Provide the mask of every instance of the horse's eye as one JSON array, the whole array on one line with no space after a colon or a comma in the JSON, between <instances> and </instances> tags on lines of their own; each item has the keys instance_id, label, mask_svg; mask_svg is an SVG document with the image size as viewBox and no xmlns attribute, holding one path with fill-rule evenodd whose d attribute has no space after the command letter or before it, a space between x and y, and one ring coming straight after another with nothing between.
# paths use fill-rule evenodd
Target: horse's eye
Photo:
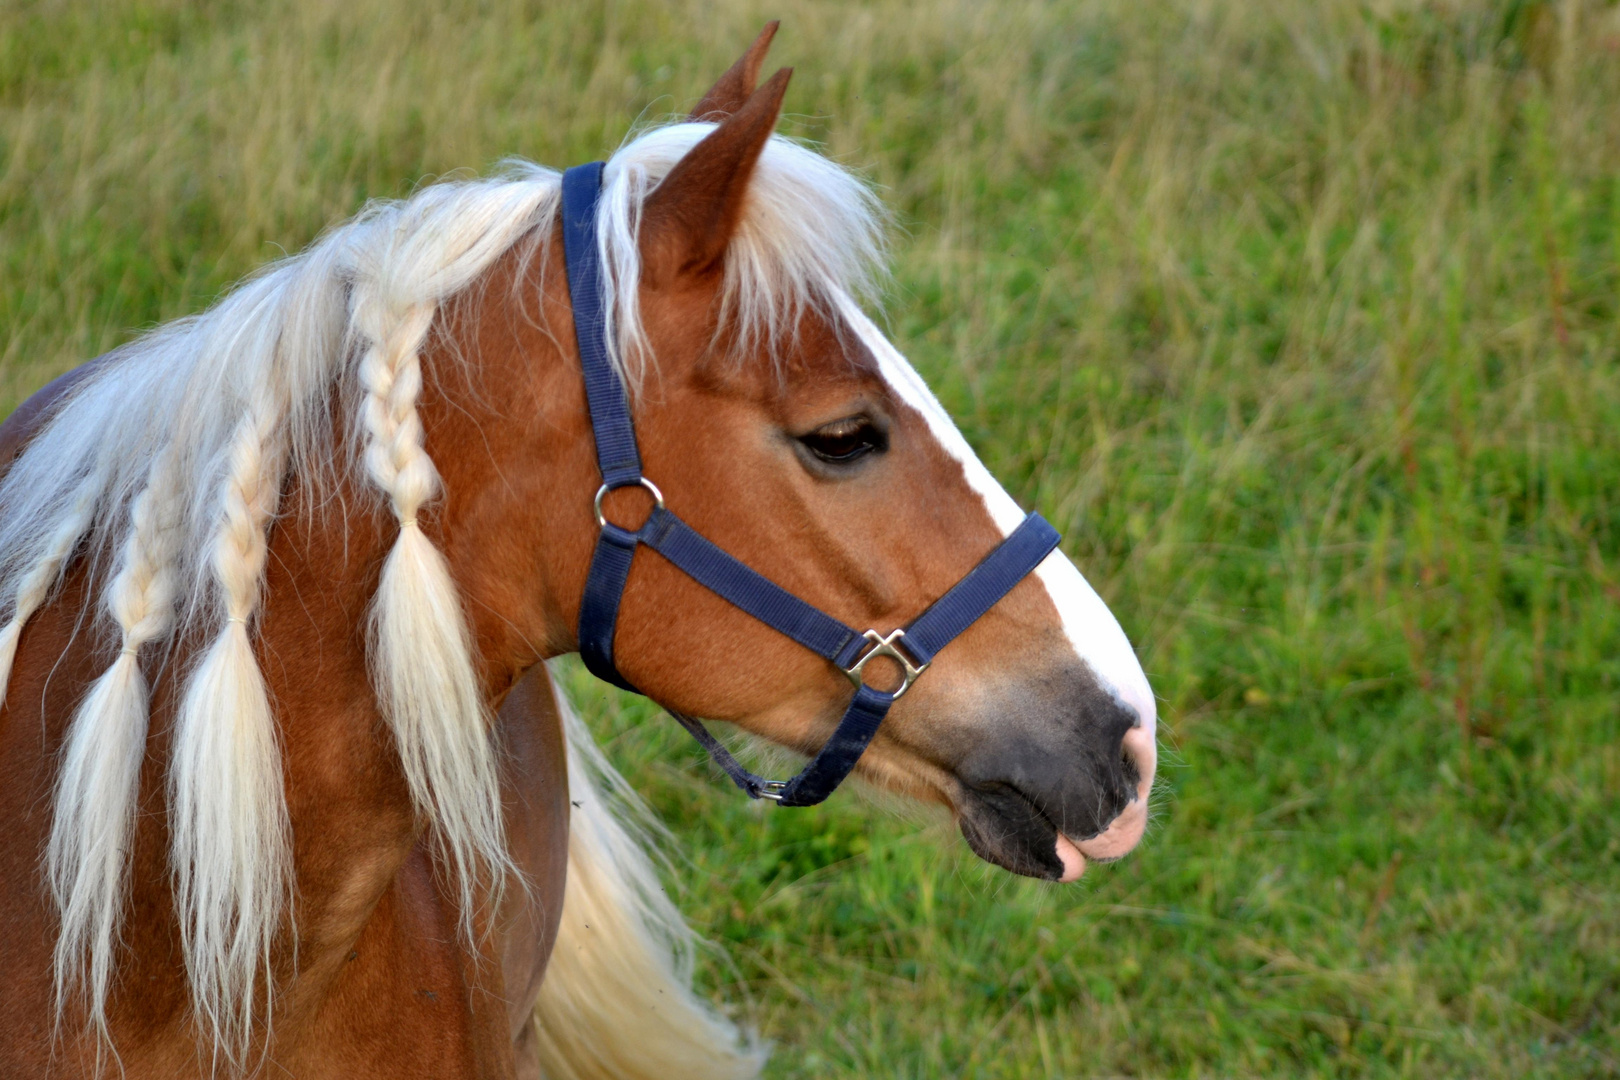
<instances>
[{"instance_id":1,"label":"horse's eye","mask_svg":"<svg viewBox=\"0 0 1620 1080\"><path fill-rule=\"evenodd\" d=\"M887 435L867 418L858 416L842 419L825 425L801 437L799 441L816 457L827 464L847 465L873 452L881 452L887 449Z\"/></svg>"}]
</instances>

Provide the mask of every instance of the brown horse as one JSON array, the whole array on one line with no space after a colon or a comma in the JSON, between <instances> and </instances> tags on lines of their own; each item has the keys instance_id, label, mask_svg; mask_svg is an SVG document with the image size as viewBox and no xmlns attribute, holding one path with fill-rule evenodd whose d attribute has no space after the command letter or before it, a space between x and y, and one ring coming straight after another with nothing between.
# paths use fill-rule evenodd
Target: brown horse
<instances>
[{"instance_id":1,"label":"brown horse","mask_svg":"<svg viewBox=\"0 0 1620 1080\"><path fill-rule=\"evenodd\" d=\"M550 681L543 660L573 651L599 481L561 259L557 173L530 166L497 179L432 185L403 203L376 205L195 318L163 329L48 386L0 428L0 594L9 621L0 633L0 1017L0 1076L286 1074L298 1077L752 1076L763 1055L690 993L682 926L623 816L633 806ZM616 363L632 395L643 460L673 509L759 572L854 626L896 627L919 613L1000 541L1021 518L918 378L856 305L880 252L880 219L867 188L827 160L773 134L789 72L754 87L774 23L698 105L691 121L646 132L609 160L599 217ZM1018 873L1068 881L1141 838L1155 761L1152 693L1117 623L1067 559L1056 552L950 646L889 715L859 766L867 780L950 808L977 854ZM633 564L614 650L619 669L657 701L811 754L827 739L851 692L842 674L647 553ZM622 495L609 512L632 517L635 496Z\"/></svg>"}]
</instances>

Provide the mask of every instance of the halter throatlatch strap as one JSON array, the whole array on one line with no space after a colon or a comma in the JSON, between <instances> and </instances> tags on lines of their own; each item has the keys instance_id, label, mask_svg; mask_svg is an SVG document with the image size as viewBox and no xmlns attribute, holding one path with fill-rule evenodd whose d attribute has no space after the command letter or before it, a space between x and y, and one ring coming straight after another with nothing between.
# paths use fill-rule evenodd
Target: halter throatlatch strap
<instances>
[{"instance_id":1,"label":"halter throatlatch strap","mask_svg":"<svg viewBox=\"0 0 1620 1080\"><path fill-rule=\"evenodd\" d=\"M599 162L568 169L561 182L563 239L576 336L603 483L595 500L600 530L579 611L579 648L587 668L600 678L633 692L637 689L618 672L612 656L617 614L637 546L649 547L696 581L754 618L831 662L855 683L855 693L831 738L799 774L787 781L766 780L745 769L696 718L672 712L740 788L754 798L770 798L785 806L811 806L824 800L852 770L892 705L928 667L938 652L1001 599L1057 546L1060 534L1037 514L1031 514L969 573L910 624L885 636L872 629L861 633L781 588L707 540L665 507L660 491L643 475L623 381L610 362L605 335L605 295L595 219L604 165ZM652 495L656 506L640 528L631 531L607 521L600 510L603 497L612 489L640 485ZM903 683L891 692L864 683L864 664L878 655L894 659L903 670Z\"/></svg>"}]
</instances>

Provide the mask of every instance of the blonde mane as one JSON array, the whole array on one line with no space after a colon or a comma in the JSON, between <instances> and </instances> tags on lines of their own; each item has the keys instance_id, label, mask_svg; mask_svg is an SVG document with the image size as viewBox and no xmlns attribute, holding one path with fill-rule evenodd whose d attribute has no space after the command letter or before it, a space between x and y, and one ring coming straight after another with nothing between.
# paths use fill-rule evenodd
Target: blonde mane
<instances>
[{"instance_id":1,"label":"blonde mane","mask_svg":"<svg viewBox=\"0 0 1620 1080\"><path fill-rule=\"evenodd\" d=\"M45 873L62 925L56 949L57 1010L78 994L104 1039L148 713L146 676L187 630L209 644L187 657L167 786L177 908L195 1016L216 1051L238 1064L271 1003L257 992L275 939L290 917L291 864L277 725L252 648L270 531L287 475L330 478L350 469L399 525L371 609L367 654L380 710L393 730L417 810L434 830L459 881L466 915L480 886L498 887L508 869L493 754L466 621L444 557L417 525L418 512L442 493L416 408L423 384L421 351L438 312L526 236L545 244L558 205L559 173L517 162L496 178L432 184L405 201L375 203L298 255L267 266L208 311L137 339L74 390L0 483L0 693L8 680L22 628L50 599L75 556L87 558L104 608L87 625L107 643L110 665L81 700L66 736ZM882 253L876 200L857 178L816 153L776 136L759 161L740 229L728 252L720 305L749 355L769 355L808 305L828 311L865 292ZM685 122L651 130L628 142L608 162L598 219L615 361L633 388L657 358L639 323L637 223L646 194L714 125ZM334 402L349 406L353 446L339 446L330 420Z\"/></svg>"}]
</instances>

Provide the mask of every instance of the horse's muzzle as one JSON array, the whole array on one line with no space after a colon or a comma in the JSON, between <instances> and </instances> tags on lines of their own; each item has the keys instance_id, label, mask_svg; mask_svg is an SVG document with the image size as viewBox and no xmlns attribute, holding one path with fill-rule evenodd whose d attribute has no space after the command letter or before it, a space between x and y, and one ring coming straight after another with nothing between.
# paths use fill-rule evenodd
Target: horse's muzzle
<instances>
[{"instance_id":1,"label":"horse's muzzle","mask_svg":"<svg viewBox=\"0 0 1620 1080\"><path fill-rule=\"evenodd\" d=\"M983 859L1022 875L1062 881L1077 880L1088 861L1110 861L1125 855L1139 842L1145 830L1149 795L1156 767L1154 733L1137 710L1103 688L1083 667L1045 678L1019 696L1018 706L955 769L960 783L956 805L961 830L970 847Z\"/></svg>"}]
</instances>

